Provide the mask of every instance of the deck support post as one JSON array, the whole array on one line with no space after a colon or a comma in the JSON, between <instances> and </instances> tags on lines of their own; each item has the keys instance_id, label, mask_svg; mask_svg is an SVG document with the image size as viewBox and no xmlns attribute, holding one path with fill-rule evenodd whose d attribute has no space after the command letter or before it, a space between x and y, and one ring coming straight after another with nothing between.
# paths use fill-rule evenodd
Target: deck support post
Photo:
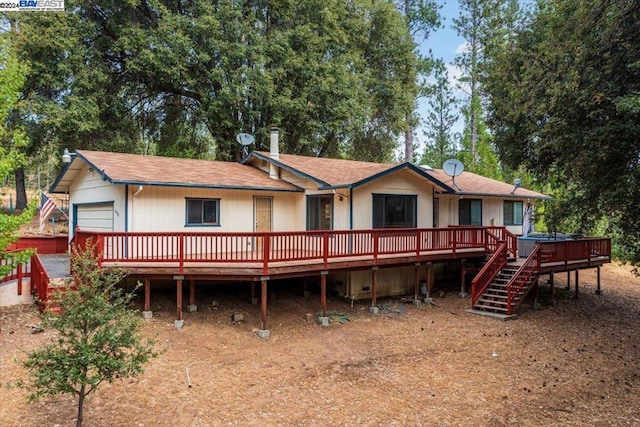
<instances>
[{"instance_id":1,"label":"deck support post","mask_svg":"<svg viewBox=\"0 0 640 427\"><path fill-rule=\"evenodd\" d=\"M184 276L173 276L176 281L176 298L177 318L173 325L180 330L184 325L182 306L183 300L182 302L183 296L183 284Z\"/></svg>"},{"instance_id":2,"label":"deck support post","mask_svg":"<svg viewBox=\"0 0 640 427\"><path fill-rule=\"evenodd\" d=\"M377 276L378 268L379 267L376 266L372 267L372 301L370 309L370 312L374 314L378 314L379 310L376 299L377 299Z\"/></svg>"},{"instance_id":3,"label":"deck support post","mask_svg":"<svg viewBox=\"0 0 640 427\"><path fill-rule=\"evenodd\" d=\"M142 317L146 320L148 320L152 318L152 313L150 305L150 281L147 277L144 280L144 310L142 313Z\"/></svg>"},{"instance_id":4,"label":"deck support post","mask_svg":"<svg viewBox=\"0 0 640 427\"><path fill-rule=\"evenodd\" d=\"M308 283L308 279L305 277L303 280L303 292L304 298L308 298L310 295Z\"/></svg>"},{"instance_id":5,"label":"deck support post","mask_svg":"<svg viewBox=\"0 0 640 427\"><path fill-rule=\"evenodd\" d=\"M461 288L459 296L462 298L466 298L468 295L465 290L466 280L466 272L464 262L466 261L462 259L461 264Z\"/></svg>"},{"instance_id":6,"label":"deck support post","mask_svg":"<svg viewBox=\"0 0 640 427\"><path fill-rule=\"evenodd\" d=\"M256 282L251 282L250 284L251 300L251 304L253 305L257 305L258 301L256 293Z\"/></svg>"},{"instance_id":7,"label":"deck support post","mask_svg":"<svg viewBox=\"0 0 640 427\"><path fill-rule=\"evenodd\" d=\"M318 323L325 327L329 327L329 319L327 316L327 281L328 271L321 271L320 283L321 305L321 315L318 319Z\"/></svg>"},{"instance_id":8,"label":"deck support post","mask_svg":"<svg viewBox=\"0 0 640 427\"><path fill-rule=\"evenodd\" d=\"M327 306L327 301L326 288L328 271L321 271L321 300L322 316L326 318Z\"/></svg>"},{"instance_id":9,"label":"deck support post","mask_svg":"<svg viewBox=\"0 0 640 427\"><path fill-rule=\"evenodd\" d=\"M22 264L18 263L17 266L17 295L20 296L22 295L23 287L23 273Z\"/></svg>"},{"instance_id":10,"label":"deck support post","mask_svg":"<svg viewBox=\"0 0 640 427\"><path fill-rule=\"evenodd\" d=\"M415 263L415 274L414 295L414 299L415 301L419 301L419 297L420 293L419 294L420 278L420 263Z\"/></svg>"},{"instance_id":11,"label":"deck support post","mask_svg":"<svg viewBox=\"0 0 640 427\"><path fill-rule=\"evenodd\" d=\"M195 303L195 280L191 279L189 282L189 304L187 307L187 311L190 312L196 312L197 310L197 306Z\"/></svg>"},{"instance_id":12,"label":"deck support post","mask_svg":"<svg viewBox=\"0 0 640 427\"><path fill-rule=\"evenodd\" d=\"M577 299L578 299L579 291L579 271L577 268L575 271L575 289L574 298Z\"/></svg>"},{"instance_id":13,"label":"deck support post","mask_svg":"<svg viewBox=\"0 0 640 427\"><path fill-rule=\"evenodd\" d=\"M535 286L535 297L533 307L535 309L540 309L541 305L539 301L540 301L539 294L539 281L536 281Z\"/></svg>"},{"instance_id":14,"label":"deck support post","mask_svg":"<svg viewBox=\"0 0 640 427\"><path fill-rule=\"evenodd\" d=\"M571 278L571 272L569 271L567 271L567 283L566 290L570 290Z\"/></svg>"},{"instance_id":15,"label":"deck support post","mask_svg":"<svg viewBox=\"0 0 640 427\"><path fill-rule=\"evenodd\" d=\"M601 293L601 266L597 266L597 288L595 292L598 295L602 294Z\"/></svg>"},{"instance_id":16,"label":"deck support post","mask_svg":"<svg viewBox=\"0 0 640 427\"><path fill-rule=\"evenodd\" d=\"M432 280L432 276L433 272L431 263L427 263L426 266L426 277L427 291L426 298L431 298Z\"/></svg>"},{"instance_id":17,"label":"deck support post","mask_svg":"<svg viewBox=\"0 0 640 427\"><path fill-rule=\"evenodd\" d=\"M552 273L549 273L550 294L552 299L554 296L554 273L550 272Z\"/></svg>"},{"instance_id":18,"label":"deck support post","mask_svg":"<svg viewBox=\"0 0 640 427\"><path fill-rule=\"evenodd\" d=\"M267 321L267 287L269 276L263 276L261 279L261 328L258 332L258 335L262 338L269 338L269 333Z\"/></svg>"}]
</instances>

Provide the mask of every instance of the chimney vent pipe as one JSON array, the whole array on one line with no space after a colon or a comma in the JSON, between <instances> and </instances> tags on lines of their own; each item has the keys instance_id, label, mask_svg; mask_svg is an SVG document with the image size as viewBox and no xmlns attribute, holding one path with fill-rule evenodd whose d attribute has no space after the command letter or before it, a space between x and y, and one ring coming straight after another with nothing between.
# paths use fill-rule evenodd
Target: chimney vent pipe
<instances>
[{"instance_id":1,"label":"chimney vent pipe","mask_svg":"<svg viewBox=\"0 0 640 427\"><path fill-rule=\"evenodd\" d=\"M270 151L269 156L271 159L278 160L279 158L279 133L278 128L272 127L270 131ZM269 174L270 178L275 179L279 179L278 168L275 164L271 163L270 165Z\"/></svg>"}]
</instances>

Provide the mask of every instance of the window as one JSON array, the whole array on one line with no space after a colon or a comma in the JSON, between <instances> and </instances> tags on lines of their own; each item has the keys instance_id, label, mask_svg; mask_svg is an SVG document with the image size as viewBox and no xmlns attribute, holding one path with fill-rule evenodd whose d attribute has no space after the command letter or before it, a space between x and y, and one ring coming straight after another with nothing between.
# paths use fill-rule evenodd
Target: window
<instances>
[{"instance_id":1,"label":"window","mask_svg":"<svg viewBox=\"0 0 640 427\"><path fill-rule=\"evenodd\" d=\"M476 199L461 199L459 202L459 225L482 225L482 200Z\"/></svg>"},{"instance_id":2,"label":"window","mask_svg":"<svg viewBox=\"0 0 640 427\"><path fill-rule=\"evenodd\" d=\"M220 225L220 214L219 209L220 203L220 199L186 199L186 224L190 226L193 225L214 225L216 226Z\"/></svg>"},{"instance_id":3,"label":"window","mask_svg":"<svg viewBox=\"0 0 640 427\"><path fill-rule=\"evenodd\" d=\"M333 223L332 219L333 215L333 195L321 195L319 196L307 196L307 230L329 230L333 229Z\"/></svg>"},{"instance_id":4,"label":"window","mask_svg":"<svg viewBox=\"0 0 640 427\"><path fill-rule=\"evenodd\" d=\"M517 225L523 225L523 201L504 201L503 209L504 215L504 226Z\"/></svg>"},{"instance_id":5,"label":"window","mask_svg":"<svg viewBox=\"0 0 640 427\"><path fill-rule=\"evenodd\" d=\"M416 211L417 205L417 196L413 195L389 195L373 194L373 228L415 228L417 215Z\"/></svg>"}]
</instances>

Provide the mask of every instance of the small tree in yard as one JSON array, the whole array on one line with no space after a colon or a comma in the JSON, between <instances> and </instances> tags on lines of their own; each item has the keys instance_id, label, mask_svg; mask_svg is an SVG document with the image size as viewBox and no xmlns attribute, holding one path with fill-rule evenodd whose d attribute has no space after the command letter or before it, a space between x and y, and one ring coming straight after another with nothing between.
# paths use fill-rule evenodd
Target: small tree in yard
<instances>
[{"instance_id":1,"label":"small tree in yard","mask_svg":"<svg viewBox=\"0 0 640 427\"><path fill-rule=\"evenodd\" d=\"M126 292L117 286L125 276L122 270L98 268L93 244L89 243L85 249L72 248L71 264L76 280L66 290L54 293L52 306L59 307L59 314L47 309L43 315L43 327L58 330L58 337L54 342L29 354L23 365L29 371L29 381L22 385L31 392L29 397L33 400L45 396L60 394L70 394L78 396L77 426L82 426L84 399L103 383L126 377L135 376L143 372L143 365L157 354L154 349L154 339L144 340L140 334L141 320L129 306L134 294Z\"/></svg>"}]
</instances>

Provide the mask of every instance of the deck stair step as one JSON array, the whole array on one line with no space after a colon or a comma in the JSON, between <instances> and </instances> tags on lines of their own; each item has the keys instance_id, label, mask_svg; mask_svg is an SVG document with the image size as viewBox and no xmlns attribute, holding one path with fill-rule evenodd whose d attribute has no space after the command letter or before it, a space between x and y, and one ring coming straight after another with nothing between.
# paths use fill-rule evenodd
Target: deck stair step
<instances>
[{"instance_id":1,"label":"deck stair step","mask_svg":"<svg viewBox=\"0 0 640 427\"><path fill-rule=\"evenodd\" d=\"M508 263L496 276L492 282L488 286L473 306L470 312L475 313L481 312L492 313L499 315L505 315L509 313L507 284L519 269L521 265L514 263ZM517 307L529 291L537 281L537 277L533 276L523 288L512 300L512 306Z\"/></svg>"}]
</instances>

